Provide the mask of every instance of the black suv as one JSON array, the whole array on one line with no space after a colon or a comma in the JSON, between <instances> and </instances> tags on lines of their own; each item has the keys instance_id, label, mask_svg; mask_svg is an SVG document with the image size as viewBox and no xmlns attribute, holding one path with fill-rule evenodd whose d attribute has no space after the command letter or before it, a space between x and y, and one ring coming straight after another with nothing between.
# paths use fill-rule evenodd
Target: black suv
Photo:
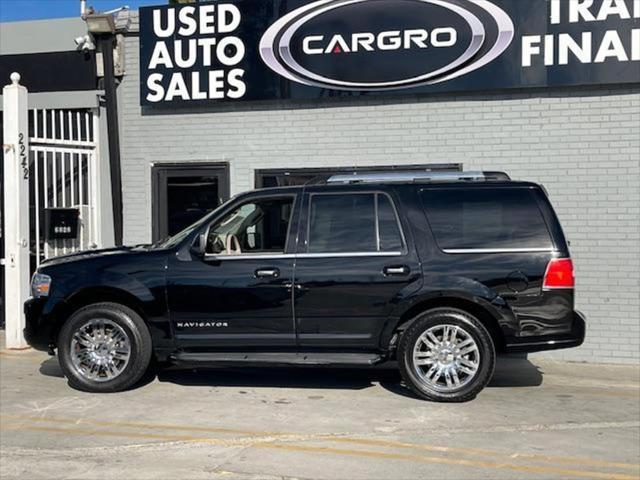
<instances>
[{"instance_id":1,"label":"black suv","mask_svg":"<svg viewBox=\"0 0 640 480\"><path fill-rule=\"evenodd\" d=\"M72 387L93 392L109 392L127 389L140 380L152 361L188 365L371 365L396 359L405 382L419 397L441 401L461 401L473 398L491 379L497 352L526 352L579 346L585 334L585 318L574 310L574 276L567 242L543 188L533 183L511 181L504 173L414 173L393 172L336 176L304 186L266 189L239 195L179 234L156 244L67 255L44 262L33 276L32 297L25 305L27 317L26 338L36 348L52 352L57 348L61 366Z\"/></svg>"}]
</instances>

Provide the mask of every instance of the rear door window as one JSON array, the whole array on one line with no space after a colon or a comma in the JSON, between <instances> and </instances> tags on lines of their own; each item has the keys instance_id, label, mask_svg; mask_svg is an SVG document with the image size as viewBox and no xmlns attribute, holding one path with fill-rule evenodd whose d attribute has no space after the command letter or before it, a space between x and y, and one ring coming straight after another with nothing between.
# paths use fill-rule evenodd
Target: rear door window
<instances>
[{"instance_id":1,"label":"rear door window","mask_svg":"<svg viewBox=\"0 0 640 480\"><path fill-rule=\"evenodd\" d=\"M308 253L344 253L367 252L401 252L403 248L403 239L395 209L386 194L370 193L355 193L353 194L312 194L310 199L309 220Z\"/></svg>"},{"instance_id":2,"label":"rear door window","mask_svg":"<svg viewBox=\"0 0 640 480\"><path fill-rule=\"evenodd\" d=\"M496 250L552 248L552 241L547 227L532 191L526 188L498 189L480 188L467 190L455 189L426 189L421 192L422 201L432 230L439 247L444 250L477 249L492 249Z\"/></svg>"}]
</instances>

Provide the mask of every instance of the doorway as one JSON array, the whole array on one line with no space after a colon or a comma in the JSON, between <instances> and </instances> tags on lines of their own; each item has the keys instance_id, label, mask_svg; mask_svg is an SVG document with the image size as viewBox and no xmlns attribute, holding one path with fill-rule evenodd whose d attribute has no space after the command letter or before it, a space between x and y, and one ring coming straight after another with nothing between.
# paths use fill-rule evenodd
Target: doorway
<instances>
[{"instance_id":1,"label":"doorway","mask_svg":"<svg viewBox=\"0 0 640 480\"><path fill-rule=\"evenodd\" d=\"M154 242L167 237L174 235L195 222L213 210L229 198L229 164L159 164L152 167L152 196L153 226L152 236Z\"/></svg>"}]
</instances>

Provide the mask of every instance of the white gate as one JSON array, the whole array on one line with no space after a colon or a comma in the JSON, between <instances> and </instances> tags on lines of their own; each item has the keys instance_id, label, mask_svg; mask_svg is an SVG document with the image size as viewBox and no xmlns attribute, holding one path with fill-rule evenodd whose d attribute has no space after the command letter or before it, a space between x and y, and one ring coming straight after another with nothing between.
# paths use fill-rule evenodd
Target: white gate
<instances>
[{"instance_id":1,"label":"white gate","mask_svg":"<svg viewBox=\"0 0 640 480\"><path fill-rule=\"evenodd\" d=\"M29 122L31 174L30 196L32 212L31 219L34 235L32 249L37 265L45 259L64 254L96 247L97 221L96 174L98 139L98 116L95 110L43 109L45 110L29 110ZM76 208L80 211L79 222L79 233L77 239L49 240L46 230L46 210L53 208Z\"/></svg>"}]
</instances>

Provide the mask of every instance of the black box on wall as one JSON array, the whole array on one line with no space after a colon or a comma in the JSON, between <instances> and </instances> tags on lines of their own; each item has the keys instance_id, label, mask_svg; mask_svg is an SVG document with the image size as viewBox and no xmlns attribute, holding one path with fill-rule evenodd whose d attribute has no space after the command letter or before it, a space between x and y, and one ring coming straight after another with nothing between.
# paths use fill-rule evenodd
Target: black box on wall
<instances>
[{"instance_id":1,"label":"black box on wall","mask_svg":"<svg viewBox=\"0 0 640 480\"><path fill-rule=\"evenodd\" d=\"M46 240L67 239L74 239L78 237L79 214L79 209L75 208L47 208L45 211L45 224Z\"/></svg>"}]
</instances>

